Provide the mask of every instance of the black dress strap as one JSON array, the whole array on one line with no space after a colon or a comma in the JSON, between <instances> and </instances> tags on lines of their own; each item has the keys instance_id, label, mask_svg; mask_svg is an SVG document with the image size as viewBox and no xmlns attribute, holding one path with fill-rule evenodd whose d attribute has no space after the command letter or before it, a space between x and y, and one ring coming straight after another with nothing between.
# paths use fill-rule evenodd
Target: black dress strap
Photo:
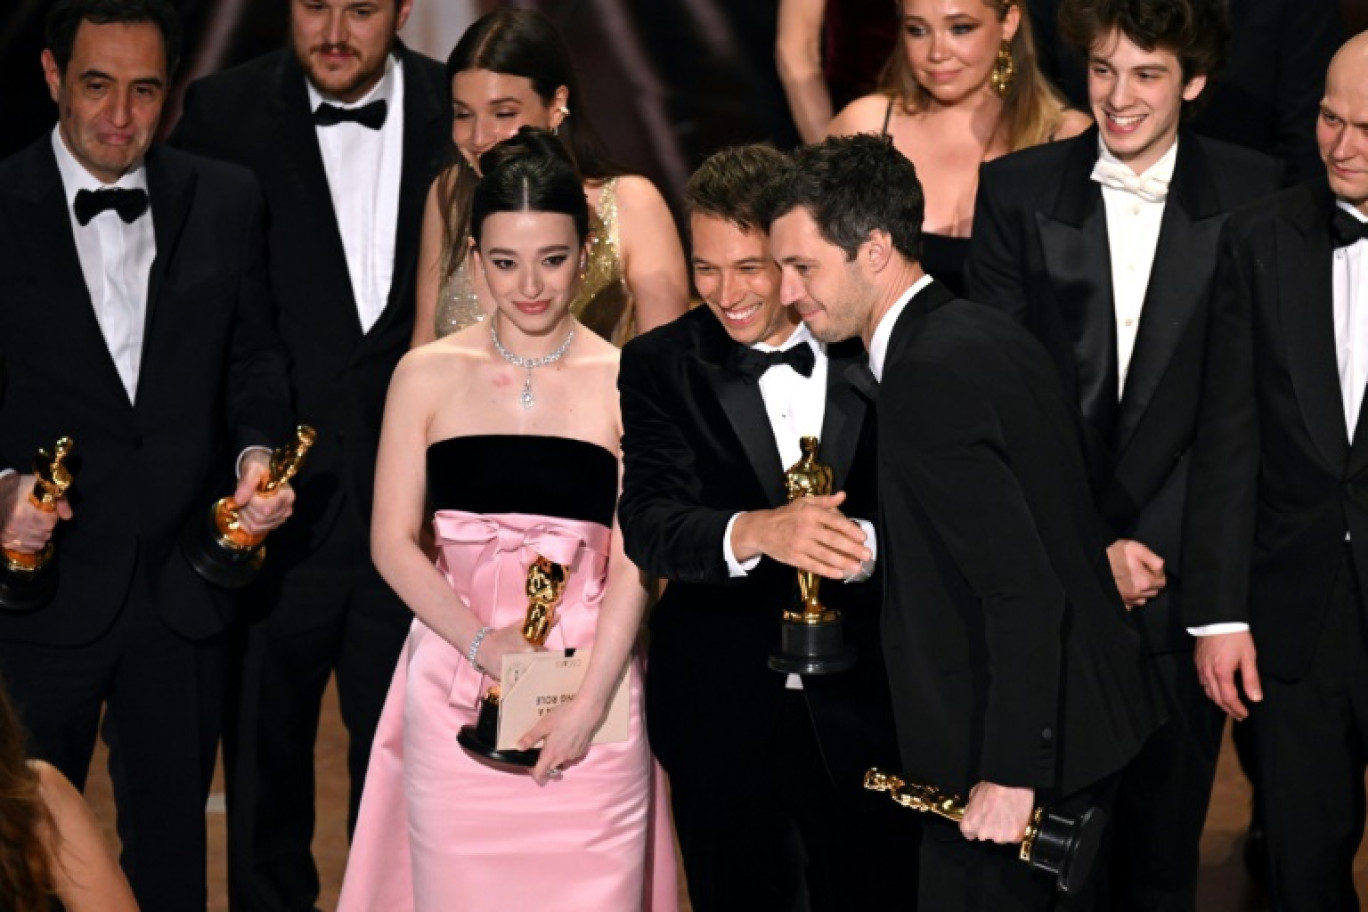
<instances>
[{"instance_id":1,"label":"black dress strap","mask_svg":"<svg viewBox=\"0 0 1368 912\"><path fill-rule=\"evenodd\" d=\"M885 137L889 135L889 128L896 98L890 95L880 135L880 136Z\"/></svg>"}]
</instances>

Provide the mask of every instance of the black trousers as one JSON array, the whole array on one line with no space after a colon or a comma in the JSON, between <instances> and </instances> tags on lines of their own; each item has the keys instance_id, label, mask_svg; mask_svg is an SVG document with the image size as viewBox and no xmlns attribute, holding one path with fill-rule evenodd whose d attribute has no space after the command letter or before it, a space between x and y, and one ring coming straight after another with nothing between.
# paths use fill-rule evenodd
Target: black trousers
<instances>
[{"instance_id":1,"label":"black trousers","mask_svg":"<svg viewBox=\"0 0 1368 912\"><path fill-rule=\"evenodd\" d=\"M370 561L367 530L356 511L344 508L325 542L304 560L262 580L262 591L249 590L249 597L265 598L267 614L246 628L242 661L224 744L228 770L229 879L231 907L238 912L306 912L313 909L320 889L311 847L315 824L314 748L324 690L335 672L341 713L349 738L347 765L350 780L348 835L354 827L374 732L412 614L384 582Z\"/></svg>"},{"instance_id":2,"label":"black trousers","mask_svg":"<svg viewBox=\"0 0 1368 912\"><path fill-rule=\"evenodd\" d=\"M1332 590L1331 601L1309 672L1298 681L1283 681L1263 676L1264 701L1254 707L1258 773L1266 821L1272 908L1278 912L1356 912L1360 907L1353 883L1353 860L1363 834L1365 811L1364 777L1368 759L1368 650L1360 589L1347 553Z\"/></svg>"},{"instance_id":3,"label":"black trousers","mask_svg":"<svg viewBox=\"0 0 1368 912\"><path fill-rule=\"evenodd\" d=\"M895 806L885 795L858 791L858 782L838 791L828 774L802 691L787 691L783 712L767 750L758 758L744 758L747 769L761 769L761 776L748 778L744 790L683 768L670 770L672 806L694 912L825 912L909 908L916 893L916 845L919 827L916 813Z\"/></svg>"},{"instance_id":4,"label":"black trousers","mask_svg":"<svg viewBox=\"0 0 1368 912\"><path fill-rule=\"evenodd\" d=\"M222 639L196 645L171 632L154 614L142 566L113 626L95 642L81 647L57 647L0 641L0 671L30 735L30 755L50 762L79 789L83 789L98 734L107 742L122 851L121 863L143 912L183 912L206 907L206 860L205 805L214 768L220 724L226 647Z\"/></svg>"},{"instance_id":5,"label":"black trousers","mask_svg":"<svg viewBox=\"0 0 1368 912\"><path fill-rule=\"evenodd\" d=\"M1200 864L1200 843L1216 769L1225 715L1202 694L1190 651L1158 654L1151 657L1165 694L1167 721L1149 737L1141 751L1121 773L1109 835L1111 844L1109 873L1112 908L1118 912L1195 912L1195 895Z\"/></svg>"},{"instance_id":6,"label":"black trousers","mask_svg":"<svg viewBox=\"0 0 1368 912\"><path fill-rule=\"evenodd\" d=\"M1031 868L1019 859L1019 846L965 840L955 822L929 816L923 832L920 856L920 887L915 909L938 912L1046 912L1106 909L1104 882L1096 868L1077 897L1066 897L1056 890L1054 878ZM1115 777L1049 805L1062 813L1080 813L1090 807L1101 807L1110 820L1117 782ZM1100 867L1107 863L1104 855L1095 862Z\"/></svg>"}]
</instances>

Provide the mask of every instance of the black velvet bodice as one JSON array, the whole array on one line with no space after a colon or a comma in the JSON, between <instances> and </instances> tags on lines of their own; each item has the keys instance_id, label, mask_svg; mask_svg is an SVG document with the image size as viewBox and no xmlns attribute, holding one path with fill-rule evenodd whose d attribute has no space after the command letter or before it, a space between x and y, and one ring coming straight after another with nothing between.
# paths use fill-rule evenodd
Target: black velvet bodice
<instances>
[{"instance_id":1,"label":"black velvet bodice","mask_svg":"<svg viewBox=\"0 0 1368 912\"><path fill-rule=\"evenodd\" d=\"M429 445L427 452L427 481L431 508L490 514L519 513L551 516L611 526L616 505L618 485L617 457L601 446L572 438L517 435L474 435L449 438Z\"/></svg>"}]
</instances>

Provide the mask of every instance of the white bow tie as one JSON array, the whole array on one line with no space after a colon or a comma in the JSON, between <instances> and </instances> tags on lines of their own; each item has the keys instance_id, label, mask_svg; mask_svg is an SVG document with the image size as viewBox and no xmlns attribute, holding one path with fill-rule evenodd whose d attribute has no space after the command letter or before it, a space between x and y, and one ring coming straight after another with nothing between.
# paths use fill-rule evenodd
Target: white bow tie
<instances>
[{"instance_id":1,"label":"white bow tie","mask_svg":"<svg viewBox=\"0 0 1368 912\"><path fill-rule=\"evenodd\" d=\"M1092 172L1091 179L1106 187L1131 193L1143 200L1156 203L1165 201L1168 191L1169 181L1161 178L1153 177L1144 178L1135 174L1127 167L1121 164L1099 159Z\"/></svg>"}]
</instances>

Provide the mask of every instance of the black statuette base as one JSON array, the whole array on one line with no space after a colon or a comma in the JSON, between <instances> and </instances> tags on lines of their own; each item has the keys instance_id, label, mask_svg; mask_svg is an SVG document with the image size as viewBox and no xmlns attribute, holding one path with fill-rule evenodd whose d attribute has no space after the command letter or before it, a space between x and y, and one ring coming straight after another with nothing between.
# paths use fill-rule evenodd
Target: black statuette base
<instances>
[{"instance_id":1,"label":"black statuette base","mask_svg":"<svg viewBox=\"0 0 1368 912\"><path fill-rule=\"evenodd\" d=\"M843 624L839 619L817 624L809 624L781 619L781 642L779 651L769 656L768 665L773 671L802 675L821 675L843 672L853 667L856 661L856 648L844 643Z\"/></svg>"},{"instance_id":2,"label":"black statuette base","mask_svg":"<svg viewBox=\"0 0 1368 912\"><path fill-rule=\"evenodd\" d=\"M522 770L529 770L536 765L540 756L540 748L525 750L497 750L498 706L496 702L486 699L481 701L476 724L462 726L457 735L458 744L469 753L488 763L516 767Z\"/></svg>"},{"instance_id":3,"label":"black statuette base","mask_svg":"<svg viewBox=\"0 0 1368 912\"><path fill-rule=\"evenodd\" d=\"M261 545L254 549L243 550L226 546L221 543L213 511L211 507L206 513L187 524L181 538L181 550L195 571L204 579L214 585L227 589L241 589L253 581L262 566L265 556L265 546Z\"/></svg>"},{"instance_id":4,"label":"black statuette base","mask_svg":"<svg viewBox=\"0 0 1368 912\"><path fill-rule=\"evenodd\" d=\"M6 569L0 569L0 610L16 613L32 612L44 607L54 595L57 587L57 575L55 562L50 561L41 568L31 572L16 572Z\"/></svg>"},{"instance_id":5,"label":"black statuette base","mask_svg":"<svg viewBox=\"0 0 1368 912\"><path fill-rule=\"evenodd\" d=\"M1038 828L1028 863L1034 868L1056 876L1056 889L1065 894L1076 894L1086 880L1098 854L1105 823L1105 811L1094 806L1076 818L1045 811Z\"/></svg>"}]
</instances>

